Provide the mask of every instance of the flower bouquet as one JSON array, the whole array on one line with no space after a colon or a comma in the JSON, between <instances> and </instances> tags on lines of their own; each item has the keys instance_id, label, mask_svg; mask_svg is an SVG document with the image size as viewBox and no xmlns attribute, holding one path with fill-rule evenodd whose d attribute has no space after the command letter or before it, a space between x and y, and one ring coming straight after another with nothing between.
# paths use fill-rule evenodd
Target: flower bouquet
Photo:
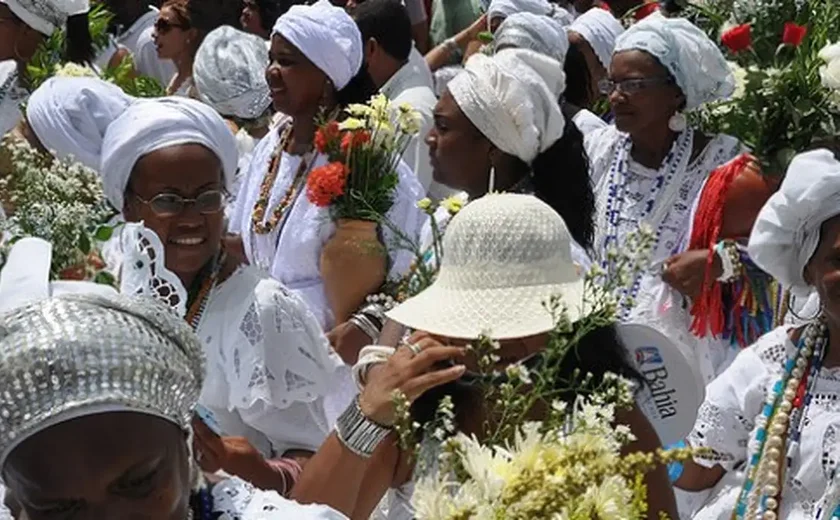
<instances>
[{"instance_id":1,"label":"flower bouquet","mask_svg":"<svg viewBox=\"0 0 840 520\"><path fill-rule=\"evenodd\" d=\"M364 301L366 296L380 288L386 278L387 254L379 235L379 224L391 209L399 179L397 169L400 160L411 139L420 132L419 114L407 104L394 108L383 94L372 97L368 104L352 104L346 110L341 121L333 119L320 124L315 136L316 149L327 156L329 164L313 169L307 179L306 188L308 200L316 206L328 208L330 216L336 223L336 233L323 247L320 260L320 268L326 291L336 322L343 323Z\"/></svg>"},{"instance_id":2,"label":"flower bouquet","mask_svg":"<svg viewBox=\"0 0 840 520\"><path fill-rule=\"evenodd\" d=\"M12 160L12 172L0 180L0 191L12 213L0 222L0 265L4 264L5 250L23 237L38 237L52 243L51 280L86 280L113 285L115 280L105 270L105 265L96 246L97 242L109 239L113 230L103 225L113 213L105 201L98 175L81 164L57 160L41 155L27 143L8 136L2 146L10 153Z\"/></svg>"}]
</instances>

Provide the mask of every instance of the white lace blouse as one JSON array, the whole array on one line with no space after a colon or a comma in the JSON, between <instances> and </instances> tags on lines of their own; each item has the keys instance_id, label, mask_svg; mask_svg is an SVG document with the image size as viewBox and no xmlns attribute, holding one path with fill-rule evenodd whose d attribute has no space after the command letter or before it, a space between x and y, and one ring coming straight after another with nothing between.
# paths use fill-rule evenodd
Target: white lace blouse
<instances>
[{"instance_id":1,"label":"white lace blouse","mask_svg":"<svg viewBox=\"0 0 840 520\"><path fill-rule=\"evenodd\" d=\"M225 435L245 437L266 456L280 456L290 450L316 451L329 433L328 419L324 407L324 397L332 391L336 370L343 363L331 349L318 322L299 297L255 268L249 266L240 269L215 289L210 298L197 330L207 357L207 375L199 402L213 413Z\"/></svg>"},{"instance_id":2,"label":"white lace blouse","mask_svg":"<svg viewBox=\"0 0 840 520\"><path fill-rule=\"evenodd\" d=\"M687 441L693 446L710 448L725 461L694 458L699 464L709 467L719 464L728 472L712 492L708 501L692 517L697 520L730 519L745 479L743 471L746 462L756 450L755 437L756 419L762 412L766 396L780 376L785 359L797 348L788 337L789 327L780 327L764 335L752 346L742 350L727 370L708 386L706 398L699 411L695 426ZM821 368L810 407L805 418L798 453L784 477L785 481L781 496L779 517L788 520L814 519L815 510L828 490L830 476L840 458L840 368ZM830 516L829 511L823 518Z\"/></svg>"},{"instance_id":3,"label":"white lace blouse","mask_svg":"<svg viewBox=\"0 0 840 520\"><path fill-rule=\"evenodd\" d=\"M334 326L332 312L327 301L319 269L321 248L336 230L327 208L320 208L309 202L303 189L299 190L294 201L287 210L283 221L270 234L258 235L253 230L252 213L273 153L280 139L279 134L283 129L282 124L262 139L253 152L251 162L243 179L229 225L230 232L240 234L250 263L265 270L306 301L322 326L328 330ZM398 170L399 178L394 205L388 215L393 224L411 237L418 237L425 215L415 205L424 195L423 189L413 172L401 162ZM283 152L278 173L270 195L266 213L268 218L289 189L295 177L302 158ZM397 276L406 271L412 259L411 252L402 250L392 251L390 253L390 276ZM327 158L321 154L314 160L309 169L326 164ZM393 234L386 228L383 232L385 246L393 244Z\"/></svg>"}]
</instances>

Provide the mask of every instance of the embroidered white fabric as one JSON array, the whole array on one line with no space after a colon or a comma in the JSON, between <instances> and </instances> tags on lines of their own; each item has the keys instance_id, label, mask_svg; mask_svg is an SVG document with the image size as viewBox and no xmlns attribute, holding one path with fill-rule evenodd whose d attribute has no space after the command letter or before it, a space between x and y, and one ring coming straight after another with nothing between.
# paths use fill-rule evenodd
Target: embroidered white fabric
<instances>
[{"instance_id":1,"label":"embroidered white fabric","mask_svg":"<svg viewBox=\"0 0 840 520\"><path fill-rule=\"evenodd\" d=\"M324 329L329 330L334 326L332 312L327 301L319 269L321 248L336 230L327 208L320 208L309 202L303 189L299 191L295 200L286 210L285 223L281 223L270 234L258 235L253 232L252 212L272 155L278 143L282 125L261 140L253 152L252 159L243 179L229 225L230 232L240 234L250 263L268 272L306 302ZM388 215L391 222L409 236L417 237L426 216L415 205L424 195L424 191L413 171L401 162L398 167L399 183L396 190L395 202ZM301 157L284 153L280 162L279 171L269 198L266 214L267 219L288 190L300 165ZM389 276L396 277L407 270L412 259L411 253L404 250L390 252ZM383 232L384 245L388 246L394 242L393 233L386 228ZM310 169L326 164L326 157L322 155L316 158Z\"/></svg>"},{"instance_id":2,"label":"embroidered white fabric","mask_svg":"<svg viewBox=\"0 0 840 520\"><path fill-rule=\"evenodd\" d=\"M221 514L218 520L284 520L293 518L297 520L346 520L346 516L325 505L304 505L284 498L274 491L265 491L257 489L249 483L237 478L229 478L215 485L212 490L214 512Z\"/></svg>"},{"instance_id":3,"label":"embroidered white fabric","mask_svg":"<svg viewBox=\"0 0 840 520\"><path fill-rule=\"evenodd\" d=\"M714 488L708 501L695 513L694 520L730 519L745 477L736 470L741 469L757 448L754 438L757 418L762 412L766 396L780 376L785 359L796 348L788 336L789 327L780 327L763 336L752 346L741 351L730 367L708 386L706 398L700 409L695 426L688 439L691 446L709 448L723 461L700 458L694 458L698 463L708 467L719 464L727 470L727 476ZM840 368L822 368L804 424L798 454L789 470L785 472L785 481L781 495L779 517L791 520L802 520L814 518L815 507L820 504L828 490L829 478L840 460L840 400Z\"/></svg>"},{"instance_id":4,"label":"embroidered white fabric","mask_svg":"<svg viewBox=\"0 0 840 520\"><path fill-rule=\"evenodd\" d=\"M324 407L324 396L332 391L335 371L343 363L332 351L318 322L299 297L254 267L249 266L240 269L217 287L210 297L197 332L204 346L207 359L207 377L199 402L215 414L226 434L247 436L265 454L282 454L291 449L317 450L328 434L329 426Z\"/></svg>"}]
</instances>

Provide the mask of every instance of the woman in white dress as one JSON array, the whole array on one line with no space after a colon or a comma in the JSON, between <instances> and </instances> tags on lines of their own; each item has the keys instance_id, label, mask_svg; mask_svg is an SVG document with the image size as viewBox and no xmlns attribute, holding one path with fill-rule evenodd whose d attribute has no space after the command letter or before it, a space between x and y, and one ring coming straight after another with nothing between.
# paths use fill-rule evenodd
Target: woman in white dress
<instances>
[{"instance_id":1,"label":"woman in white dress","mask_svg":"<svg viewBox=\"0 0 840 520\"><path fill-rule=\"evenodd\" d=\"M251 264L268 272L307 302L326 331L335 327L333 313L327 300L319 266L321 249L336 231L327 208L317 207L308 200L303 190L309 171L327 162L327 156L315 152L313 144L317 118L349 103L366 103L376 90L362 65L363 55L361 35L355 22L346 12L324 0L312 6L294 6L276 22L272 36L269 66L266 73L275 109L289 116L257 145L237 196L236 207L231 216L230 232L240 235L244 252ZM413 172L401 162L397 169L399 180L392 209L387 216L394 225L410 236L417 236L424 216L415 203L423 197L423 189ZM396 276L407 270L412 256L406 250L390 253L390 274ZM383 244L392 244L392 236L388 229L383 229Z\"/></svg>"},{"instance_id":2,"label":"woman in white dress","mask_svg":"<svg viewBox=\"0 0 840 520\"><path fill-rule=\"evenodd\" d=\"M188 326L166 308L144 298L92 295L67 295L29 304L0 316L0 357L0 381L6 393L0 414L0 469L3 481L12 495L6 501L21 505L26 519L37 520L52 518L150 518L170 520L209 520L218 517L243 520L318 519L340 520L347 517L325 506L304 506L284 499L275 492L263 492L234 477L212 485L206 482L190 457L189 426L204 377L202 346ZM12 518L1 505L0 518Z\"/></svg>"},{"instance_id":3,"label":"woman in white dress","mask_svg":"<svg viewBox=\"0 0 840 520\"><path fill-rule=\"evenodd\" d=\"M785 285L803 294L812 289L818 294L819 304L807 325L786 325L763 336L752 346L741 351L730 367L709 385L694 428L688 440L693 447L710 449L687 464L675 485L688 490L712 490L708 502L695 514L694 519L831 519L840 514L840 483L837 479L839 416L836 404L840 391L837 372L840 365L840 312L836 287L840 276L837 259L840 246L840 164L834 152L822 149L800 154L792 162L780 189L761 210L750 239L749 252L754 262Z\"/></svg>"},{"instance_id":4,"label":"woman in white dress","mask_svg":"<svg viewBox=\"0 0 840 520\"><path fill-rule=\"evenodd\" d=\"M223 26L210 32L199 48L195 58L193 73L197 98L214 108L225 118L235 131L239 160L236 177L231 190L231 197L238 193L243 173L249 164L252 153L258 142L268 133L271 120L271 96L265 78L265 70L268 64L268 50L265 41L260 37L243 32L228 26ZM228 209L232 211L234 200L228 200Z\"/></svg>"},{"instance_id":5,"label":"woman in white dress","mask_svg":"<svg viewBox=\"0 0 840 520\"><path fill-rule=\"evenodd\" d=\"M655 241L652 253L652 266L658 266L677 251L681 239L689 225L689 215L695 199L710 172L734 157L742 150L736 139L725 135L706 136L688 126L683 111L729 96L734 91L734 79L720 50L700 29L683 19L668 19L655 13L630 28L618 40L608 79L602 82L602 91L609 96L615 117L615 125L587 134L587 148L592 165L592 177L597 198L595 254L605 271L612 269L607 255L611 249L621 248L627 234L645 223L653 230ZM677 275L671 279L678 290L686 277L705 273L706 256L683 259L691 265L664 265L665 273ZM658 283L660 270L637 276L622 298L639 296L644 277Z\"/></svg>"},{"instance_id":6,"label":"woman in white dress","mask_svg":"<svg viewBox=\"0 0 840 520\"><path fill-rule=\"evenodd\" d=\"M244 478L262 488L287 493L309 455L317 449L329 430L322 398L331 390L331 378L340 361L332 353L316 319L297 296L253 267L245 266L222 248L224 191L232 180L237 160L234 136L216 111L198 101L180 97L137 101L109 123L101 145L103 186L108 201L122 212L127 224L121 235L123 264L120 274L122 292L149 294L176 308L199 335L207 357L207 376L200 400L206 424L196 423L197 445L203 467L210 472L221 469Z\"/></svg>"}]
</instances>

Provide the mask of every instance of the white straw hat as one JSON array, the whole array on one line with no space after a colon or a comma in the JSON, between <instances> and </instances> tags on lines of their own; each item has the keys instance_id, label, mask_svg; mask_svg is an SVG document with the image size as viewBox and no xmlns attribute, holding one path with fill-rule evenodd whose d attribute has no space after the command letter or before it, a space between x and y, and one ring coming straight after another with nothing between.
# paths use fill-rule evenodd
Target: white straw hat
<instances>
[{"instance_id":1,"label":"white straw hat","mask_svg":"<svg viewBox=\"0 0 840 520\"><path fill-rule=\"evenodd\" d=\"M545 305L556 294L565 303L570 321L576 322L583 313L584 281L572 259L570 234L562 218L549 206L533 196L514 194L491 194L470 203L453 218L444 236L441 268L436 280L429 288L390 311L388 317L408 327L451 338L476 339L484 332L496 339L520 338L547 332L554 328L554 320Z\"/></svg>"}]
</instances>

